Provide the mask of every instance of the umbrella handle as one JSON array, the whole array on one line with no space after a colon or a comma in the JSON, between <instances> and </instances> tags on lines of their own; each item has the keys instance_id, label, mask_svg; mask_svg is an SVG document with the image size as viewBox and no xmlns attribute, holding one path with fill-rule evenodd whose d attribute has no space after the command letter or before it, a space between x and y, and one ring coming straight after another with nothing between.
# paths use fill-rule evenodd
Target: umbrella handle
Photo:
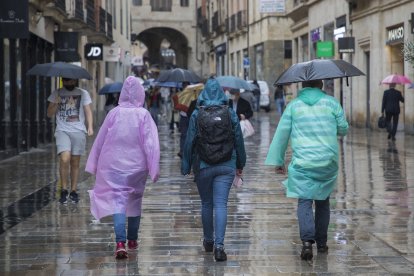
<instances>
[{"instance_id":1,"label":"umbrella handle","mask_svg":"<svg viewBox=\"0 0 414 276\"><path fill-rule=\"evenodd\" d=\"M348 88L349 86L349 81L348 77L346 77L346 82Z\"/></svg>"}]
</instances>

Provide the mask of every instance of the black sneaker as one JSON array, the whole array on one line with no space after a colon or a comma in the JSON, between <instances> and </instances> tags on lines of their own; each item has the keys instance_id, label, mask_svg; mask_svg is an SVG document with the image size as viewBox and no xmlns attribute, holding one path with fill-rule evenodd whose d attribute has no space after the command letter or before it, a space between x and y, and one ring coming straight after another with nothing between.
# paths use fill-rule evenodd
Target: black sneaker
<instances>
[{"instance_id":1,"label":"black sneaker","mask_svg":"<svg viewBox=\"0 0 414 276\"><path fill-rule=\"evenodd\" d=\"M209 241L203 240L203 246L205 250L205 252L213 252L214 246L214 241Z\"/></svg>"},{"instance_id":2,"label":"black sneaker","mask_svg":"<svg viewBox=\"0 0 414 276\"><path fill-rule=\"evenodd\" d=\"M312 247L312 243L310 242L303 242L303 245L302 250L300 256L302 260L312 260L313 256Z\"/></svg>"},{"instance_id":3,"label":"black sneaker","mask_svg":"<svg viewBox=\"0 0 414 276\"><path fill-rule=\"evenodd\" d=\"M78 203L79 199L79 197L77 193L75 192L77 191L72 191L69 196L72 202L74 203Z\"/></svg>"},{"instance_id":4,"label":"black sneaker","mask_svg":"<svg viewBox=\"0 0 414 276\"><path fill-rule=\"evenodd\" d=\"M317 245L317 252L320 253L327 253L328 251L328 247L325 243L325 245Z\"/></svg>"},{"instance_id":5,"label":"black sneaker","mask_svg":"<svg viewBox=\"0 0 414 276\"><path fill-rule=\"evenodd\" d=\"M224 248L215 248L214 251L214 257L217 262L222 261L226 261L227 259L227 255L224 250Z\"/></svg>"},{"instance_id":6,"label":"black sneaker","mask_svg":"<svg viewBox=\"0 0 414 276\"><path fill-rule=\"evenodd\" d=\"M66 189L63 189L62 188L61 193L59 201L62 204L66 204L67 202L68 191Z\"/></svg>"}]
</instances>

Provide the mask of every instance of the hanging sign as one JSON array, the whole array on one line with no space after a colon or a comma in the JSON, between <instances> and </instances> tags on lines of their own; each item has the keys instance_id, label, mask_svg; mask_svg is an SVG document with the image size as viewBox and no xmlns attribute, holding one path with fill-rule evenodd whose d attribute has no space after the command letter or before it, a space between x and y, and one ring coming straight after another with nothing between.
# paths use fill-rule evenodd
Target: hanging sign
<instances>
[{"instance_id":1,"label":"hanging sign","mask_svg":"<svg viewBox=\"0 0 414 276\"><path fill-rule=\"evenodd\" d=\"M2 0L0 3L0 38L15 38L13 39L22 38L29 38L28 12L28 0L16 0L10 1Z\"/></svg>"}]
</instances>

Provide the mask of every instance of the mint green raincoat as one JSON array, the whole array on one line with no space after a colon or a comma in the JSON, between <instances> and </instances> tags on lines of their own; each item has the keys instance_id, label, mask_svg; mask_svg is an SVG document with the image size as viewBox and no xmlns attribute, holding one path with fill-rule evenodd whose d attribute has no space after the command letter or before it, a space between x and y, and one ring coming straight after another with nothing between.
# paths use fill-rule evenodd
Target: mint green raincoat
<instances>
[{"instance_id":1,"label":"mint green raincoat","mask_svg":"<svg viewBox=\"0 0 414 276\"><path fill-rule=\"evenodd\" d=\"M291 142L292 154L291 162L288 167L288 179L284 182L287 197L318 200L325 200L331 193L335 187L338 173L338 142L337 135L342 136L346 135L348 129L348 125L342 108L336 99L327 95L321 90L317 88L305 88L299 91L299 96L288 105L282 116L269 149L265 165L282 166L285 164L285 154L288 144L290 138Z\"/></svg>"}]
</instances>

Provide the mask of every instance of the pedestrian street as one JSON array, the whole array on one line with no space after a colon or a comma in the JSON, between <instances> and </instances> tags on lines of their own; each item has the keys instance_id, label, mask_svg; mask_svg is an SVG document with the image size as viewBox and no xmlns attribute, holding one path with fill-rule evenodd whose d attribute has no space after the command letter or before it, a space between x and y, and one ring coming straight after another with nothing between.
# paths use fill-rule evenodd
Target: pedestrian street
<instances>
[{"instance_id":1,"label":"pedestrian street","mask_svg":"<svg viewBox=\"0 0 414 276\"><path fill-rule=\"evenodd\" d=\"M192 175L184 177L180 174L179 137L177 130L171 135L167 123L161 119L159 128L161 152L161 176L157 183L147 182L143 203L143 211L139 234L139 249L129 253L129 259L117 261L114 257L114 238L112 218L108 217L96 222L90 213L87 190L93 186L94 178L86 173L81 174L79 186L80 203L76 204L60 205L58 201L59 190L57 158L54 147L50 146L0 162L0 179L5 188L0 192L2 216L1 225L4 231L0 235L0 275L230 275L357 275L414 275L414 136L397 133L395 142L388 140L386 133L351 127L349 133L340 143L340 171L337 190L331 196L331 219L328 232L329 254L317 254L314 246L314 260L307 262L300 259L301 244L296 216L297 200L286 198L282 183L284 176L276 175L272 167L264 166L264 161L278 121L275 111L268 113L262 112L254 115L251 121L257 133L246 139L247 164L244 170L244 182L241 188L232 188L229 201L227 230L224 244L229 259L225 262L215 263L212 253L205 253L202 246L202 230L200 212L200 201ZM82 170L87 157L83 157L81 166Z\"/></svg>"}]
</instances>

